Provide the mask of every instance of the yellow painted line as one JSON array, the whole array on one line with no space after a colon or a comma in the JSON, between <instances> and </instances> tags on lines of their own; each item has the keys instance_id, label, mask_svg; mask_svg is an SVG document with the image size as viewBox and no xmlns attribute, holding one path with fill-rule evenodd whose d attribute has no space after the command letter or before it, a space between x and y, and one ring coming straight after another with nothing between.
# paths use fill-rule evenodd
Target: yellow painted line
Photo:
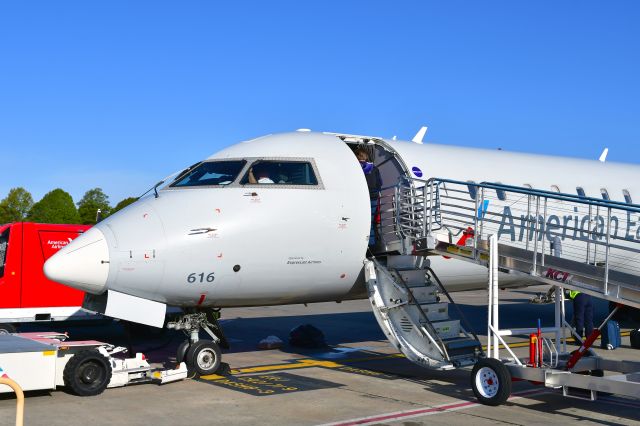
<instances>
[{"instance_id":1,"label":"yellow painted line","mask_svg":"<svg viewBox=\"0 0 640 426\"><path fill-rule=\"evenodd\" d=\"M286 363L231 369L229 374L234 375L256 373L266 373L276 371L317 367L332 368L337 368L344 367L348 363L363 362L390 359L405 358L404 354L398 353L393 354L389 354L358 358L350 358L341 360L341 363L330 361L307 359L301 359ZM209 380L217 380L227 378L224 376L213 374L199 377L202 379ZM525 341L509 344L511 348L529 347L529 342ZM621 332L621 336L628 336L631 332ZM486 352L486 344L481 348ZM501 343L500 349L505 349ZM573 341L570 337L567 342Z\"/></svg>"},{"instance_id":2,"label":"yellow painted line","mask_svg":"<svg viewBox=\"0 0 640 426\"><path fill-rule=\"evenodd\" d=\"M509 344L509 347L514 348L525 347L529 346L529 342L524 341L526 342L521 342L517 343ZM624 331L626 332L621 332L621 337L629 336L630 335L630 331ZM575 342L575 338L568 338L567 341L568 345L571 342ZM504 345L500 344L499 347L500 349L504 349ZM487 346L485 345L481 348L486 351ZM599 338L595 340L601 340L601 337L597 337Z\"/></svg>"},{"instance_id":3,"label":"yellow painted line","mask_svg":"<svg viewBox=\"0 0 640 426\"><path fill-rule=\"evenodd\" d=\"M211 374L211 375L200 376L200 379L209 380L214 380L223 379L226 377L224 376L223 376L215 374Z\"/></svg>"},{"instance_id":4,"label":"yellow painted line","mask_svg":"<svg viewBox=\"0 0 640 426\"><path fill-rule=\"evenodd\" d=\"M280 370L298 369L303 368L315 367L336 368L342 365L331 361L326 361L307 359L303 359L292 363L270 365L251 367L236 369L231 370L231 374L235 374L252 373L273 371Z\"/></svg>"}]
</instances>

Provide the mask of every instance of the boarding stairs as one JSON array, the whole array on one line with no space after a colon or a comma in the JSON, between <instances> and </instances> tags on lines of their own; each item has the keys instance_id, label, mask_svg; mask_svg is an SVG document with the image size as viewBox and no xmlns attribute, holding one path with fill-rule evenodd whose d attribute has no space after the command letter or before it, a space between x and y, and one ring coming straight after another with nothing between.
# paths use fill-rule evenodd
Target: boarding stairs
<instances>
[{"instance_id":1,"label":"boarding stairs","mask_svg":"<svg viewBox=\"0 0 640 426\"><path fill-rule=\"evenodd\" d=\"M522 279L540 282L580 291L610 301L640 308L640 206L626 203L492 183L479 184L443 179L405 179L396 190L396 221L399 234L414 255L444 255L488 266L489 256L489 236L497 235L499 257L498 264L500 272L521 275ZM462 244L455 242L464 232L469 236Z\"/></svg>"},{"instance_id":2,"label":"boarding stairs","mask_svg":"<svg viewBox=\"0 0 640 426\"><path fill-rule=\"evenodd\" d=\"M454 368L474 363L483 353L478 339L430 266L429 257L440 255L489 266L489 236L498 236L498 268L500 272L516 275L524 281L540 282L576 290L619 303L640 307L640 237L636 237L640 232L640 206L636 205L500 184L464 182L446 179L432 179L426 180L405 178L391 191L385 191L380 214L388 219L380 225L382 235L393 233L396 238L386 247L395 247L392 254L387 253L371 256L365 262L365 276L374 313L390 342L410 360L425 367L439 369ZM457 318L452 318L449 314L451 306L455 309Z\"/></svg>"},{"instance_id":3,"label":"boarding stairs","mask_svg":"<svg viewBox=\"0 0 640 426\"><path fill-rule=\"evenodd\" d=\"M450 369L473 364L482 351L480 343L476 335L466 330L472 330L458 309L458 319L451 318L449 314L450 306L457 307L435 273L429 266L429 260L422 256L406 255L390 255L367 260L365 264L365 273L374 314L390 342L410 360L419 365L435 369ZM446 301L441 300L442 295L446 297Z\"/></svg>"}]
</instances>

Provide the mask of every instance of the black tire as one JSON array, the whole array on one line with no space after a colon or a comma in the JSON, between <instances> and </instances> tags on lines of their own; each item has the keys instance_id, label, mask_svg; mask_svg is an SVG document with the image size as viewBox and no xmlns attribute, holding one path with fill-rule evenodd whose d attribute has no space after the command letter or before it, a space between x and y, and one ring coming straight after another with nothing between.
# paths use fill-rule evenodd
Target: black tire
<instances>
[{"instance_id":1,"label":"black tire","mask_svg":"<svg viewBox=\"0 0 640 426\"><path fill-rule=\"evenodd\" d=\"M8 334L15 333L16 331L16 326L12 324L8 323L0 323L0 334Z\"/></svg>"},{"instance_id":2,"label":"black tire","mask_svg":"<svg viewBox=\"0 0 640 426\"><path fill-rule=\"evenodd\" d=\"M67 363L64 369L63 376L65 386L78 396L92 396L100 394L105 390L111 379L112 375L112 369L108 359L96 350L84 350L75 354Z\"/></svg>"},{"instance_id":3,"label":"black tire","mask_svg":"<svg viewBox=\"0 0 640 426\"><path fill-rule=\"evenodd\" d=\"M200 340L190 346L186 356L186 362L189 370L201 375L208 375L216 373L220 367L221 361L221 351L219 347L215 342L208 340Z\"/></svg>"},{"instance_id":4,"label":"black tire","mask_svg":"<svg viewBox=\"0 0 640 426\"><path fill-rule=\"evenodd\" d=\"M176 361L178 364L186 360L186 355L190 347L190 340L187 339L180 344L177 349L176 356Z\"/></svg>"},{"instance_id":5,"label":"black tire","mask_svg":"<svg viewBox=\"0 0 640 426\"><path fill-rule=\"evenodd\" d=\"M498 360L490 358L482 358L477 361L472 370L471 377L471 386L476 397L482 404L492 406L497 406L506 402L510 395L512 383L510 374L506 366Z\"/></svg>"}]
</instances>

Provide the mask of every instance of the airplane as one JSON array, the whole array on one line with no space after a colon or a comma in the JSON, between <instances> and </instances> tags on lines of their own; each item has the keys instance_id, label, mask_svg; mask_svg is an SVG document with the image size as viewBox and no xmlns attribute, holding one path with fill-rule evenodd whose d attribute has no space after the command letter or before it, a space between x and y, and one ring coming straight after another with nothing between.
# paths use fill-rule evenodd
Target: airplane
<instances>
[{"instance_id":1,"label":"airplane","mask_svg":"<svg viewBox=\"0 0 640 426\"><path fill-rule=\"evenodd\" d=\"M382 232L391 226L391 218L380 213L371 191L378 191L383 199L403 179L449 178L465 182L491 182L633 203L632 197L640 198L640 168L636 165L423 143L424 131L411 142L370 136L317 132L302 129L293 132L267 135L232 145L163 181L130 206L103 220L47 260L43 270L48 278L86 292L85 308L113 317L162 328L168 306L181 307L186 311L172 327L184 330L189 336L178 349L178 360L186 359L201 374L211 374L220 367L220 329L211 329L211 318L204 314L212 309L323 302L368 298L362 264L369 256L396 251L394 232ZM444 257L432 257L431 266L451 292L487 288L487 271L485 267ZM379 174L379 188L370 188L363 167L356 157L357 150L364 149ZM519 276L504 275L500 286L524 286L534 283ZM626 233L640 240L640 219L629 218ZM505 233L500 238L517 238L517 229ZM213 340L197 337L202 328ZM576 221L585 213L571 212ZM442 240L457 237L443 232Z\"/></svg>"}]
</instances>

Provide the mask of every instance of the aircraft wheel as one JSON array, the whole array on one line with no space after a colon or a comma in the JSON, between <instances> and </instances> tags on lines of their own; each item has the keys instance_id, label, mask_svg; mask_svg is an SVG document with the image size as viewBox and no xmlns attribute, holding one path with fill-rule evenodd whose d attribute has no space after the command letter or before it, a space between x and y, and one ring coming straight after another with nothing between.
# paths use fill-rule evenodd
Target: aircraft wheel
<instances>
[{"instance_id":1,"label":"aircraft wheel","mask_svg":"<svg viewBox=\"0 0 640 426\"><path fill-rule=\"evenodd\" d=\"M490 358L482 358L474 365L471 375L471 384L474 394L482 404L493 406L498 406L505 402L511 394L511 376L506 366L498 360Z\"/></svg>"},{"instance_id":2,"label":"aircraft wheel","mask_svg":"<svg viewBox=\"0 0 640 426\"><path fill-rule=\"evenodd\" d=\"M189 369L194 371L200 375L208 375L213 374L220 368L221 360L221 351L219 347L215 342L208 340L200 340L197 342L192 344L187 351L186 360Z\"/></svg>"},{"instance_id":3,"label":"aircraft wheel","mask_svg":"<svg viewBox=\"0 0 640 426\"><path fill-rule=\"evenodd\" d=\"M13 324L7 323L0 323L0 334L9 334L14 333L16 332L16 328Z\"/></svg>"},{"instance_id":4,"label":"aircraft wheel","mask_svg":"<svg viewBox=\"0 0 640 426\"><path fill-rule=\"evenodd\" d=\"M111 379L112 375L112 369L108 359L96 350L84 350L75 354L67 363L63 372L63 377L65 386L78 396L91 396L100 394L105 390Z\"/></svg>"},{"instance_id":5,"label":"aircraft wheel","mask_svg":"<svg viewBox=\"0 0 640 426\"><path fill-rule=\"evenodd\" d=\"M176 361L178 364L184 361L185 361L187 353L190 347L190 343L189 339L187 339L181 343L177 348Z\"/></svg>"}]
</instances>

